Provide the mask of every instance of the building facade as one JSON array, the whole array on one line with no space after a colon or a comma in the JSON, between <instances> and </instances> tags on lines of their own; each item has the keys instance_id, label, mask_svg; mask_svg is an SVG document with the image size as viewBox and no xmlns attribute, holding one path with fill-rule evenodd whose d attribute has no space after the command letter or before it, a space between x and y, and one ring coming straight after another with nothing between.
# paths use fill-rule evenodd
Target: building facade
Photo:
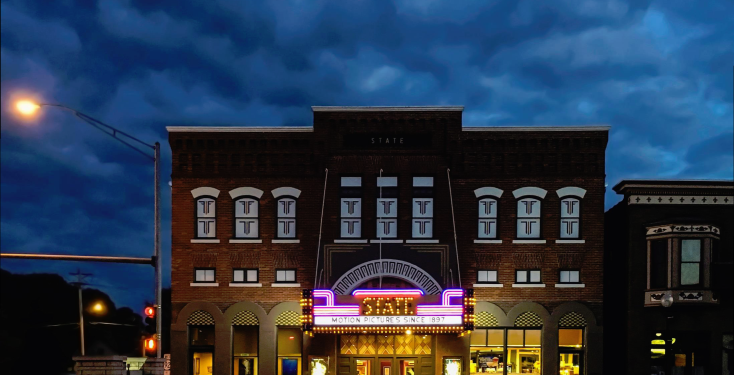
<instances>
[{"instance_id":1,"label":"building facade","mask_svg":"<svg viewBox=\"0 0 734 375\"><path fill-rule=\"evenodd\" d=\"M313 107L313 127L168 127L172 155L172 375L325 374L406 375L496 373L597 374L602 372L602 301L605 153L609 127L463 127L461 107Z\"/></svg>"},{"instance_id":2,"label":"building facade","mask_svg":"<svg viewBox=\"0 0 734 375\"><path fill-rule=\"evenodd\" d=\"M605 364L614 364L621 374L732 374L732 365L733 269L732 260L734 217L734 183L730 181L675 180L671 181L625 180L615 186L614 190L625 198L606 213L605 306Z\"/></svg>"}]
</instances>

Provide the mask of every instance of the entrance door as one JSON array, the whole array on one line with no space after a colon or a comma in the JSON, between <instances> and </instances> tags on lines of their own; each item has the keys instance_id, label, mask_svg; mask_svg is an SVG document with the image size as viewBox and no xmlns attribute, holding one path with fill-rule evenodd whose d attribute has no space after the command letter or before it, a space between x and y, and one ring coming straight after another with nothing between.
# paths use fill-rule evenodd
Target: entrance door
<instances>
[{"instance_id":1,"label":"entrance door","mask_svg":"<svg viewBox=\"0 0 734 375\"><path fill-rule=\"evenodd\" d=\"M420 366L416 358L407 358L403 359L398 359L399 366L398 371L399 371L397 375L419 375L419 370Z\"/></svg>"},{"instance_id":2,"label":"entrance door","mask_svg":"<svg viewBox=\"0 0 734 375\"><path fill-rule=\"evenodd\" d=\"M373 375L373 359L369 358L365 359L366 358L355 358L354 361L355 375Z\"/></svg>"},{"instance_id":3,"label":"entrance door","mask_svg":"<svg viewBox=\"0 0 734 375\"><path fill-rule=\"evenodd\" d=\"M192 365L190 373L192 375L209 375L213 374L213 350L209 348L199 348L195 349L191 348L191 365Z\"/></svg>"},{"instance_id":4,"label":"entrance door","mask_svg":"<svg viewBox=\"0 0 734 375\"><path fill-rule=\"evenodd\" d=\"M583 352L573 351L561 351L559 354L559 375L579 375L584 374L584 363Z\"/></svg>"},{"instance_id":5,"label":"entrance door","mask_svg":"<svg viewBox=\"0 0 734 375\"><path fill-rule=\"evenodd\" d=\"M393 359L391 358L379 358L378 361L378 373L375 375L395 375L395 373L393 367Z\"/></svg>"}]
</instances>

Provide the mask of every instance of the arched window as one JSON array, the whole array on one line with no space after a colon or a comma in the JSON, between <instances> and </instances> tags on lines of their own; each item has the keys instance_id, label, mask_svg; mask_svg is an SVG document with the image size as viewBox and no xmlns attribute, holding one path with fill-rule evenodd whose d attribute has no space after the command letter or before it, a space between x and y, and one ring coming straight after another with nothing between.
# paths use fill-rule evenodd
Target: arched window
<instances>
[{"instance_id":1,"label":"arched window","mask_svg":"<svg viewBox=\"0 0 734 375\"><path fill-rule=\"evenodd\" d=\"M212 197L204 196L196 199L196 209L197 224L196 238L216 238L216 200Z\"/></svg>"},{"instance_id":2,"label":"arched window","mask_svg":"<svg viewBox=\"0 0 734 375\"><path fill-rule=\"evenodd\" d=\"M249 197L245 196L235 200L235 206L234 210L235 214L235 238L259 238L259 201L254 197Z\"/></svg>"},{"instance_id":3,"label":"arched window","mask_svg":"<svg viewBox=\"0 0 734 375\"><path fill-rule=\"evenodd\" d=\"M573 197L569 197L561 200L561 218L560 239L576 239L580 238L580 200Z\"/></svg>"},{"instance_id":4,"label":"arched window","mask_svg":"<svg viewBox=\"0 0 734 375\"><path fill-rule=\"evenodd\" d=\"M483 239L496 239L497 237L498 204L497 200L491 197L483 197L478 202L478 238Z\"/></svg>"},{"instance_id":5,"label":"arched window","mask_svg":"<svg viewBox=\"0 0 734 375\"><path fill-rule=\"evenodd\" d=\"M291 197L284 197L277 200L277 238L296 238L296 200Z\"/></svg>"},{"instance_id":6,"label":"arched window","mask_svg":"<svg viewBox=\"0 0 734 375\"><path fill-rule=\"evenodd\" d=\"M517 207L517 238L522 239L537 239L541 237L541 202L539 199L532 197L526 197L518 200Z\"/></svg>"}]
</instances>

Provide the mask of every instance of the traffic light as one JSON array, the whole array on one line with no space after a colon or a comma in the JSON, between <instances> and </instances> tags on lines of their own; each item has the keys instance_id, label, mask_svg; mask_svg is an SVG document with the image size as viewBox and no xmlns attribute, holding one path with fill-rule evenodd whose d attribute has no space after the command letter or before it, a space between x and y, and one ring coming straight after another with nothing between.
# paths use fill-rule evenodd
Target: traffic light
<instances>
[{"instance_id":1,"label":"traffic light","mask_svg":"<svg viewBox=\"0 0 734 375\"><path fill-rule=\"evenodd\" d=\"M151 352L155 351L156 347L156 341L155 337L151 337L144 340L144 347L146 352Z\"/></svg>"},{"instance_id":2,"label":"traffic light","mask_svg":"<svg viewBox=\"0 0 734 375\"><path fill-rule=\"evenodd\" d=\"M155 306L147 306L144 311L145 315L146 315L145 320L146 326L145 331L150 334L156 334L156 310Z\"/></svg>"},{"instance_id":3,"label":"traffic light","mask_svg":"<svg viewBox=\"0 0 734 375\"><path fill-rule=\"evenodd\" d=\"M147 306L144 311L146 316L150 318L153 318L155 315L155 308L152 306Z\"/></svg>"}]
</instances>

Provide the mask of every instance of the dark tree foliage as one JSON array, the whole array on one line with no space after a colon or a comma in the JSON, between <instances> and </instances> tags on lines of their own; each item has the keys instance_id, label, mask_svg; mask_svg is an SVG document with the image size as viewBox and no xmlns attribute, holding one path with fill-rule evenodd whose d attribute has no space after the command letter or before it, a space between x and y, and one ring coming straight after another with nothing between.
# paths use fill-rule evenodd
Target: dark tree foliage
<instances>
[{"instance_id":1,"label":"dark tree foliage","mask_svg":"<svg viewBox=\"0 0 734 375\"><path fill-rule=\"evenodd\" d=\"M78 301L78 289L57 274L12 274L4 270L0 270L0 339L0 357L6 374L42 374L47 375L71 373L74 363L71 357L80 355L80 345ZM144 323L141 315L126 307L117 308L107 294L95 289L83 289L82 296L84 310L86 355L114 355L141 356ZM101 316L91 312L91 305L101 301L107 308ZM170 307L170 288L163 296ZM163 320L166 328L170 326L170 308L168 318ZM116 323L125 325L112 325L92 324L96 322ZM68 324L60 326L49 325Z\"/></svg>"}]
</instances>

